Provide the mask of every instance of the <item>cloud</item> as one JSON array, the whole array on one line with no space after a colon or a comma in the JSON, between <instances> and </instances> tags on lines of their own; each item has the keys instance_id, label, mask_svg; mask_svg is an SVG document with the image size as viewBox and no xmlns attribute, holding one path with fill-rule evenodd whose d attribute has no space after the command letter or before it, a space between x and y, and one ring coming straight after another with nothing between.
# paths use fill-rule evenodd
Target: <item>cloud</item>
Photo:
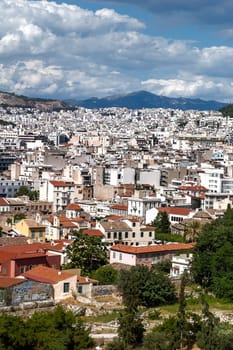
<instances>
[{"instance_id":1,"label":"cloud","mask_svg":"<svg viewBox=\"0 0 233 350\"><path fill-rule=\"evenodd\" d=\"M179 0L173 1L175 0L143 0L145 1L137 0L102 0L102 3L110 4L113 3L118 3L134 5L146 9L158 17L163 17L163 20L173 18L195 22L200 24L201 23L205 25L209 24L214 25L221 25L225 26L228 22L231 26L232 23L233 2L228 0L194 0L196 1Z\"/></svg>"},{"instance_id":2,"label":"cloud","mask_svg":"<svg viewBox=\"0 0 233 350\"><path fill-rule=\"evenodd\" d=\"M232 95L232 72L233 48L229 46L218 46L199 48L191 42L147 35L144 32L144 24L132 17L120 14L110 9L101 9L95 12L64 3L59 5L54 2L22 0L0 0L0 89L33 96L68 98L74 97L81 98L93 96L103 96L118 93L124 93L138 90L143 87L160 94L179 95L216 99L221 100Z\"/></svg>"},{"instance_id":3,"label":"cloud","mask_svg":"<svg viewBox=\"0 0 233 350\"><path fill-rule=\"evenodd\" d=\"M228 79L223 82L221 79L215 78L210 79L208 76L196 76L190 75L183 78L182 77L175 79L149 79L145 81L142 81L142 87L147 89L157 94L165 96L176 97L196 97L201 96L205 99L210 99L210 96L214 96L217 100L222 99L229 103L232 99L232 80ZM225 96L225 99L219 97L222 97Z\"/></svg>"}]
</instances>

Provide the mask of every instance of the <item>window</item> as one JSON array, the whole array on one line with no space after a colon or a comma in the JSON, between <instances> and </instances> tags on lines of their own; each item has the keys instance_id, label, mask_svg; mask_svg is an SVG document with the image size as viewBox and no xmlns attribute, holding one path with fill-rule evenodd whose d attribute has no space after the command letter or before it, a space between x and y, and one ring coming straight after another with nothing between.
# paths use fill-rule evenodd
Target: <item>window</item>
<instances>
[{"instance_id":1,"label":"window","mask_svg":"<svg viewBox=\"0 0 233 350\"><path fill-rule=\"evenodd\" d=\"M139 233L141 234L141 237L144 237L144 232Z\"/></svg>"},{"instance_id":2,"label":"window","mask_svg":"<svg viewBox=\"0 0 233 350\"><path fill-rule=\"evenodd\" d=\"M71 283L64 283L63 287L63 291L64 293L68 293L69 292L70 284Z\"/></svg>"},{"instance_id":3,"label":"window","mask_svg":"<svg viewBox=\"0 0 233 350\"><path fill-rule=\"evenodd\" d=\"M113 259L117 258L116 257L116 253L114 251L113 253Z\"/></svg>"},{"instance_id":4,"label":"window","mask_svg":"<svg viewBox=\"0 0 233 350\"><path fill-rule=\"evenodd\" d=\"M149 235L149 237L152 237L152 232L150 230Z\"/></svg>"},{"instance_id":5,"label":"window","mask_svg":"<svg viewBox=\"0 0 233 350\"><path fill-rule=\"evenodd\" d=\"M83 290L83 286L80 286L79 284L78 289L78 293L82 294Z\"/></svg>"},{"instance_id":6,"label":"window","mask_svg":"<svg viewBox=\"0 0 233 350\"><path fill-rule=\"evenodd\" d=\"M118 238L117 237L117 232L114 232L114 239Z\"/></svg>"},{"instance_id":7,"label":"window","mask_svg":"<svg viewBox=\"0 0 233 350\"><path fill-rule=\"evenodd\" d=\"M122 253L120 253L119 256L119 260L122 260Z\"/></svg>"},{"instance_id":8,"label":"window","mask_svg":"<svg viewBox=\"0 0 233 350\"><path fill-rule=\"evenodd\" d=\"M43 231L40 231L39 233L39 237L43 237Z\"/></svg>"},{"instance_id":9,"label":"window","mask_svg":"<svg viewBox=\"0 0 233 350\"><path fill-rule=\"evenodd\" d=\"M35 238L35 231L32 231L31 234L31 238Z\"/></svg>"},{"instance_id":10,"label":"window","mask_svg":"<svg viewBox=\"0 0 233 350\"><path fill-rule=\"evenodd\" d=\"M26 265L22 265L21 267L20 265L20 273L22 273L26 272L27 268L27 266Z\"/></svg>"},{"instance_id":11,"label":"window","mask_svg":"<svg viewBox=\"0 0 233 350\"><path fill-rule=\"evenodd\" d=\"M128 238L128 232L125 232L125 238Z\"/></svg>"},{"instance_id":12,"label":"window","mask_svg":"<svg viewBox=\"0 0 233 350\"><path fill-rule=\"evenodd\" d=\"M107 238L110 239L111 239L111 232L108 232L107 234Z\"/></svg>"},{"instance_id":13,"label":"window","mask_svg":"<svg viewBox=\"0 0 233 350\"><path fill-rule=\"evenodd\" d=\"M135 232L132 232L132 238L135 238Z\"/></svg>"}]
</instances>

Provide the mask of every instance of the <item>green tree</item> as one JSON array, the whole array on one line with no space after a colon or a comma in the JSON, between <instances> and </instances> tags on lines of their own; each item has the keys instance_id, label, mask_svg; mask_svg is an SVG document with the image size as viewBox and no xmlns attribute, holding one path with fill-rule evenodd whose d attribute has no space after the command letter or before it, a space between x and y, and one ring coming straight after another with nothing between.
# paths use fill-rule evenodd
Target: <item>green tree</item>
<instances>
[{"instance_id":1,"label":"green tree","mask_svg":"<svg viewBox=\"0 0 233 350\"><path fill-rule=\"evenodd\" d=\"M65 311L60 305L52 311L48 312L36 312L29 318L23 318L19 316L14 316L3 314L0 317L0 349L3 350L60 350L79 350L90 349L93 347L94 343L89 334L90 330L86 328L82 321L70 311Z\"/></svg>"},{"instance_id":2,"label":"green tree","mask_svg":"<svg viewBox=\"0 0 233 350\"><path fill-rule=\"evenodd\" d=\"M31 190L26 186L20 186L18 190L15 195L17 197L24 196L28 196L30 200L35 201L39 199L39 191Z\"/></svg>"},{"instance_id":3,"label":"green tree","mask_svg":"<svg viewBox=\"0 0 233 350\"><path fill-rule=\"evenodd\" d=\"M104 284L102 285L109 284L114 284L117 282L118 276L118 271L115 269L110 265L105 265L107 266L102 266L92 273L91 276L92 278L98 280L100 284Z\"/></svg>"},{"instance_id":4,"label":"green tree","mask_svg":"<svg viewBox=\"0 0 233 350\"><path fill-rule=\"evenodd\" d=\"M200 222L196 220L191 220L193 221L186 226L184 236L185 234L185 239L192 242L196 241L201 231L201 226Z\"/></svg>"},{"instance_id":5,"label":"green tree","mask_svg":"<svg viewBox=\"0 0 233 350\"><path fill-rule=\"evenodd\" d=\"M76 237L72 244L67 247L67 256L71 261L63 267L68 268L80 268L82 274L89 274L93 271L106 264L107 262L107 253L105 245L102 242L100 237L96 236L89 236L80 232L76 232Z\"/></svg>"},{"instance_id":6,"label":"green tree","mask_svg":"<svg viewBox=\"0 0 233 350\"><path fill-rule=\"evenodd\" d=\"M137 313L138 312L132 312L127 309L125 311L121 312L119 317L118 319L119 323L118 334L120 338L124 345L124 348L127 348L128 345L135 347L141 344L143 339L143 334L145 330L141 320Z\"/></svg>"},{"instance_id":7,"label":"green tree","mask_svg":"<svg viewBox=\"0 0 233 350\"><path fill-rule=\"evenodd\" d=\"M224 217L216 220L212 223L204 226L202 231L197 240L197 243L195 247L194 252L192 267L193 274L195 281L205 288L207 288L215 293L219 297L226 298L232 301L233 299L232 285L233 277L232 270L233 272L233 233L232 229L233 223L233 210L229 207L223 216Z\"/></svg>"},{"instance_id":8,"label":"green tree","mask_svg":"<svg viewBox=\"0 0 233 350\"><path fill-rule=\"evenodd\" d=\"M118 288L122 295L124 303L130 311L135 311L139 305L147 306L153 307L175 302L176 299L175 294L175 290L174 286L168 277L162 273L150 269L146 266L142 265L137 265L128 270L121 270L120 273L118 283Z\"/></svg>"},{"instance_id":9,"label":"green tree","mask_svg":"<svg viewBox=\"0 0 233 350\"><path fill-rule=\"evenodd\" d=\"M152 225L155 226L155 236L156 238L156 233L171 233L170 224L169 218L167 212L159 212L157 215L156 219L152 222Z\"/></svg>"}]
</instances>

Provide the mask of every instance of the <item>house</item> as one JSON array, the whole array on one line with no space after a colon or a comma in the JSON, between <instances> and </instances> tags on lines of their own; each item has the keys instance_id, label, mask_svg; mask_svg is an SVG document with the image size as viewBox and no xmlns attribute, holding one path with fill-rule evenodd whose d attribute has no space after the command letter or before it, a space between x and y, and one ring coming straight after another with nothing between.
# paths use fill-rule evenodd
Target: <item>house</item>
<instances>
[{"instance_id":1,"label":"house","mask_svg":"<svg viewBox=\"0 0 233 350\"><path fill-rule=\"evenodd\" d=\"M65 216L53 215L54 216L43 217L45 218L41 219L43 223L46 228L46 238L48 241L55 240L59 240L69 236L70 235L72 235L73 231L77 230L78 231L80 227L79 226L78 222L74 222L73 220L78 220L76 219L71 220L71 219Z\"/></svg>"},{"instance_id":2,"label":"house","mask_svg":"<svg viewBox=\"0 0 233 350\"><path fill-rule=\"evenodd\" d=\"M160 207L162 208L157 208L157 213L162 212L166 212L168 215L169 220L171 224L176 223L182 222L185 219L193 218L192 217L195 213L195 211L191 211L193 210L188 208L174 207Z\"/></svg>"},{"instance_id":3,"label":"house","mask_svg":"<svg viewBox=\"0 0 233 350\"><path fill-rule=\"evenodd\" d=\"M92 296L93 286L98 284L98 281L93 279L91 279L88 277L78 276L77 279L77 291L78 293L86 296L86 297L90 297Z\"/></svg>"},{"instance_id":4,"label":"house","mask_svg":"<svg viewBox=\"0 0 233 350\"><path fill-rule=\"evenodd\" d=\"M5 213L10 211L10 206L6 198L0 197L0 212L2 213L6 212Z\"/></svg>"},{"instance_id":5,"label":"house","mask_svg":"<svg viewBox=\"0 0 233 350\"><path fill-rule=\"evenodd\" d=\"M22 278L0 277L0 306L13 306L18 305L25 302L36 302L48 300L52 300L53 293L51 286L45 283L40 283L32 281L28 281Z\"/></svg>"},{"instance_id":6,"label":"house","mask_svg":"<svg viewBox=\"0 0 233 350\"><path fill-rule=\"evenodd\" d=\"M153 208L157 208L161 206L161 201L159 198L151 197L138 198L136 197L130 197L132 198L128 198L128 214L129 216L140 217L145 217L147 211Z\"/></svg>"},{"instance_id":7,"label":"house","mask_svg":"<svg viewBox=\"0 0 233 350\"><path fill-rule=\"evenodd\" d=\"M173 256L171 261L172 263L172 265L170 271L170 277L175 278L180 278L184 272L185 271L187 271L189 274L193 255L189 253L185 254L182 254L177 256Z\"/></svg>"},{"instance_id":8,"label":"house","mask_svg":"<svg viewBox=\"0 0 233 350\"><path fill-rule=\"evenodd\" d=\"M128 214L128 207L127 205L119 204L114 204L110 206L111 213L112 215L123 216L127 216Z\"/></svg>"},{"instance_id":9,"label":"house","mask_svg":"<svg viewBox=\"0 0 233 350\"><path fill-rule=\"evenodd\" d=\"M76 293L77 281L77 276L67 272L44 266L38 266L24 273L23 276L28 280L43 283L50 285L53 289L53 296L55 303L60 301L72 297Z\"/></svg>"},{"instance_id":10,"label":"house","mask_svg":"<svg viewBox=\"0 0 233 350\"><path fill-rule=\"evenodd\" d=\"M81 207L79 207L81 206L75 203L70 203L70 205L69 203L65 209L66 215L66 217L71 219L74 218L79 218L81 216L81 212L83 211Z\"/></svg>"},{"instance_id":11,"label":"house","mask_svg":"<svg viewBox=\"0 0 233 350\"><path fill-rule=\"evenodd\" d=\"M23 219L18 222L14 224L13 229L20 235L27 237L33 241L44 242L45 240L45 226L36 222L35 220L31 219Z\"/></svg>"},{"instance_id":12,"label":"house","mask_svg":"<svg viewBox=\"0 0 233 350\"><path fill-rule=\"evenodd\" d=\"M171 259L175 254L187 251L188 252L192 250L195 244L191 243L175 243L173 244L153 245L136 247L134 246L128 246L120 244L115 245L110 248L110 264L120 264L132 266L141 265L146 265L150 268L152 265L167 259Z\"/></svg>"},{"instance_id":13,"label":"house","mask_svg":"<svg viewBox=\"0 0 233 350\"><path fill-rule=\"evenodd\" d=\"M55 268L59 269L61 265L60 259L61 261L60 255L56 254L56 252L48 251L50 244L42 243L35 243L31 244L26 244L10 246L6 246L0 247L0 276L11 277L15 277L31 269L36 266L41 265Z\"/></svg>"},{"instance_id":14,"label":"house","mask_svg":"<svg viewBox=\"0 0 233 350\"><path fill-rule=\"evenodd\" d=\"M127 245L147 245L152 243L154 238L154 227L147 225L148 226L141 225L139 219L135 218L123 219L125 218L119 220L103 221L97 223L96 228L100 230L104 234L105 238L105 242L112 245L116 243L121 243Z\"/></svg>"}]
</instances>

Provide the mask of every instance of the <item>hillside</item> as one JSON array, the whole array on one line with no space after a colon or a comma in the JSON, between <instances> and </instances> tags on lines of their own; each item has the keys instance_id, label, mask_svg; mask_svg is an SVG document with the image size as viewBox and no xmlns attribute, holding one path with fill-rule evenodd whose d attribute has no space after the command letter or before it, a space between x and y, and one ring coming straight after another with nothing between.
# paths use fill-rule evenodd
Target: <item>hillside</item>
<instances>
[{"instance_id":1,"label":"hillside","mask_svg":"<svg viewBox=\"0 0 233 350\"><path fill-rule=\"evenodd\" d=\"M224 103L215 101L207 101L199 99L194 99L181 97L177 98L172 98L164 96L156 95L146 91L139 91L128 94L110 96L103 98L97 98L95 97L88 99L80 101L70 100L69 102L74 105L92 109L96 108L119 107L132 109L153 108L168 108L186 110L218 110L226 106L228 104Z\"/></svg>"},{"instance_id":2,"label":"hillside","mask_svg":"<svg viewBox=\"0 0 233 350\"><path fill-rule=\"evenodd\" d=\"M72 108L69 105L64 102L57 100L53 100L37 98L32 98L28 97L0 91L0 106L7 107L13 107L32 108L36 108L42 111L48 111L55 110L68 109Z\"/></svg>"},{"instance_id":3,"label":"hillside","mask_svg":"<svg viewBox=\"0 0 233 350\"><path fill-rule=\"evenodd\" d=\"M233 116L233 104L229 104L231 105L228 105L225 107L221 109L220 110L225 117L229 117L232 118Z\"/></svg>"}]
</instances>

